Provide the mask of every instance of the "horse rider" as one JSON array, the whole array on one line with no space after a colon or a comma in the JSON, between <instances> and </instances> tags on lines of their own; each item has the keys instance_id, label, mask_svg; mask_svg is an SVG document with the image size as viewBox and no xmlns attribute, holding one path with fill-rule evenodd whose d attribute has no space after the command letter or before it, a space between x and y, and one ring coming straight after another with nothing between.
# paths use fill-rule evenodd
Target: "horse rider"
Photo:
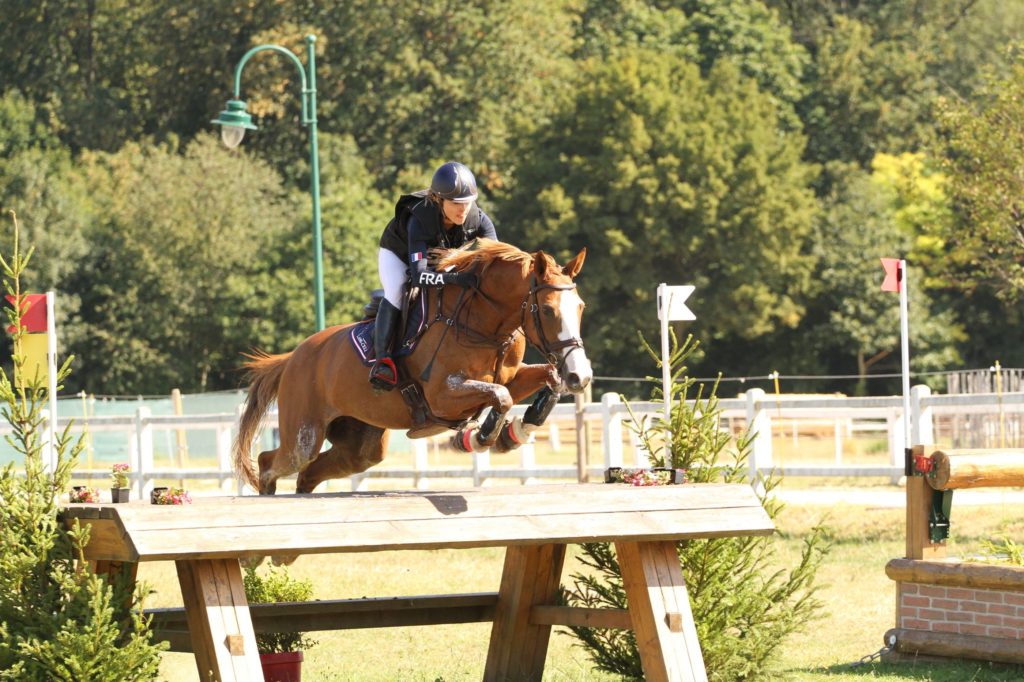
<instances>
[{"instance_id":1,"label":"horse rider","mask_svg":"<svg viewBox=\"0 0 1024 682\"><path fill-rule=\"evenodd\" d=\"M434 174L429 189L401 196L396 205L395 216L388 224L380 238L378 259L379 275L385 292L376 317L374 333L375 360L368 379L377 388L391 391L398 383L398 372L391 355L391 342L400 313L405 284L408 280L415 286L453 284L470 288L476 286L476 276L470 273L437 273L428 269L427 254L430 247L456 248L477 237L497 240L494 224L488 215L476 205L477 185L473 173L462 163L450 161L440 166Z\"/></svg>"}]
</instances>

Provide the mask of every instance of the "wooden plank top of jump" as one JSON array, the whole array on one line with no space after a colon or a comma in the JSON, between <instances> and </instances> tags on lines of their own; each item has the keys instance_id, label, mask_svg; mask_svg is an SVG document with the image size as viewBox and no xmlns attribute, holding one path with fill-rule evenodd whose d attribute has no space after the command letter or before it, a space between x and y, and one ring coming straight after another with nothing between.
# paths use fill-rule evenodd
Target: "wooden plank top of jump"
<instances>
[{"instance_id":1,"label":"wooden plank top of jump","mask_svg":"<svg viewBox=\"0 0 1024 682\"><path fill-rule=\"evenodd\" d=\"M278 554L336 553L412 549L458 548L608 541L653 541L771 534L775 528L750 486L739 484L694 484L642 487L608 484L566 484L442 491L391 491L355 493L196 498L191 505L161 506L139 501L123 504L70 504L62 512L66 525L77 520L92 527L85 557L91 560L138 561L240 558Z\"/></svg>"}]
</instances>

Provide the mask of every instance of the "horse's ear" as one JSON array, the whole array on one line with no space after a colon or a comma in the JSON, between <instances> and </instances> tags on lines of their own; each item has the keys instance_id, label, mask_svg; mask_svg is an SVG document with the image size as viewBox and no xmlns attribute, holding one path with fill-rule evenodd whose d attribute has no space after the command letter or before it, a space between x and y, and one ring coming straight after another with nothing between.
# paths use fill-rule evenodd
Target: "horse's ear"
<instances>
[{"instance_id":1,"label":"horse's ear","mask_svg":"<svg viewBox=\"0 0 1024 682\"><path fill-rule=\"evenodd\" d=\"M546 255L542 250L538 250L534 255L534 270L536 275L539 280L543 280L545 276L548 263L548 259Z\"/></svg>"},{"instance_id":2,"label":"horse's ear","mask_svg":"<svg viewBox=\"0 0 1024 682\"><path fill-rule=\"evenodd\" d=\"M577 255L568 263L562 268L564 274L568 275L570 278L575 279L582 267L586 256L586 247L583 247Z\"/></svg>"}]
</instances>

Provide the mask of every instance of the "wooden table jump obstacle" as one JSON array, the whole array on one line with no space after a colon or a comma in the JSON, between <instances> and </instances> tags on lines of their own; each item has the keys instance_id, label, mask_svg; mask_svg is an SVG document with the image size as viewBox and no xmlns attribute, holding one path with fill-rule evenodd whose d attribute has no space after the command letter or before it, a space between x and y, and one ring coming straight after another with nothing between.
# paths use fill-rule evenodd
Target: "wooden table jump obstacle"
<instances>
[{"instance_id":1,"label":"wooden table jump obstacle","mask_svg":"<svg viewBox=\"0 0 1024 682\"><path fill-rule=\"evenodd\" d=\"M186 506L155 506L141 502L113 505L71 504L62 511L66 525L77 520L92 527L85 555L98 573L120 571L134 577L138 561L175 561L185 609L161 609L153 627L178 650L193 650L202 680L263 680L255 640L255 631L306 631L493 621L484 680L541 680L552 625L582 625L634 629L646 680L708 680L674 543L684 539L771 534L775 526L747 485L697 484L644 487L604 484L572 484L443 491L389 492L201 498ZM506 546L507 550L498 593L327 601L247 606L239 560L260 556ZM627 610L574 608L556 604L567 543L615 542L629 606Z\"/></svg>"},{"instance_id":2,"label":"wooden table jump obstacle","mask_svg":"<svg viewBox=\"0 0 1024 682\"><path fill-rule=\"evenodd\" d=\"M951 526L953 491L959 489L1007 486L1024 486L1024 451L988 449L948 450L919 445L913 448L907 476L906 557L892 560L886 566L886 574L896 582L896 627L885 634L885 643L894 653L888 657L899 661L902 655L916 657L922 655L1024 664L1024 567L981 563L946 558L946 542Z\"/></svg>"}]
</instances>

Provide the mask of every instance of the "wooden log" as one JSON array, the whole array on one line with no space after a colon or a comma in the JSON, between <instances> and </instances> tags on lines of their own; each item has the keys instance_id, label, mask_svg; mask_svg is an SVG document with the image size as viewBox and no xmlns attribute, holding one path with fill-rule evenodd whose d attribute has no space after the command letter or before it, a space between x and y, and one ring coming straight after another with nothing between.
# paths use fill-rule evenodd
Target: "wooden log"
<instances>
[{"instance_id":1,"label":"wooden log","mask_svg":"<svg viewBox=\"0 0 1024 682\"><path fill-rule=\"evenodd\" d=\"M920 561L905 559L892 559L886 566L885 570L888 577L895 581L958 587L964 587L1003 590L1024 590L1024 567L948 561Z\"/></svg>"},{"instance_id":2,"label":"wooden log","mask_svg":"<svg viewBox=\"0 0 1024 682\"><path fill-rule=\"evenodd\" d=\"M250 605L249 609L255 632L306 632L484 622L492 622L498 595L494 592L452 595L429 595L406 597L388 597L344 600L323 600L312 602L293 602ZM156 641L169 641L172 651L193 652L184 608L146 609L145 614L152 617L152 627Z\"/></svg>"},{"instance_id":3,"label":"wooden log","mask_svg":"<svg viewBox=\"0 0 1024 682\"><path fill-rule=\"evenodd\" d=\"M539 605L532 608L530 618L531 624L540 624L585 627L623 629L632 629L632 621L627 609L573 607L548 605Z\"/></svg>"},{"instance_id":4,"label":"wooden log","mask_svg":"<svg viewBox=\"0 0 1024 682\"><path fill-rule=\"evenodd\" d=\"M895 635L896 639L895 650L900 653L915 655L928 655L959 659L970 659L1017 664L1024 663L1024 641L970 635L913 630L898 628L888 631L885 638L888 643L891 635Z\"/></svg>"},{"instance_id":5,"label":"wooden log","mask_svg":"<svg viewBox=\"0 0 1024 682\"><path fill-rule=\"evenodd\" d=\"M931 454L932 471L925 477L932 488L938 491L970 488L989 487L1024 486L1024 451L988 449L976 449L972 450L937 450Z\"/></svg>"}]
</instances>

